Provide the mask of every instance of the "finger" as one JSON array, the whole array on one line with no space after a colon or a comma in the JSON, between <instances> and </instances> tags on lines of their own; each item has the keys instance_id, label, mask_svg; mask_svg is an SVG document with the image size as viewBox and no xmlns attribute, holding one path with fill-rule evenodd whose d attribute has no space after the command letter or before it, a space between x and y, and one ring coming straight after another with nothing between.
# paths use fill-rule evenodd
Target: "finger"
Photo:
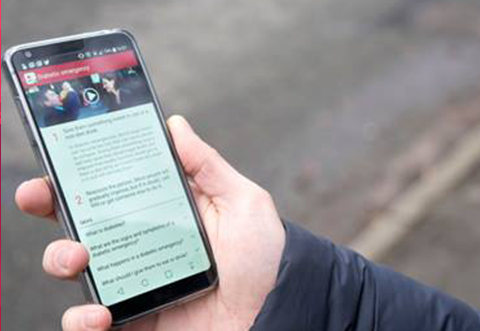
<instances>
[{"instance_id":1,"label":"finger","mask_svg":"<svg viewBox=\"0 0 480 331\"><path fill-rule=\"evenodd\" d=\"M15 198L18 208L22 211L29 214L42 217L47 217L54 218L54 211L53 200L49 184L46 179L37 178L26 182L20 185L16 192Z\"/></svg>"},{"instance_id":2,"label":"finger","mask_svg":"<svg viewBox=\"0 0 480 331\"><path fill-rule=\"evenodd\" d=\"M49 274L57 278L64 279L70 279L74 278L87 267L89 260L89 256L84 246L76 242L68 240L60 240L52 243L47 247L44 254L43 265L44 270Z\"/></svg>"},{"instance_id":3,"label":"finger","mask_svg":"<svg viewBox=\"0 0 480 331\"><path fill-rule=\"evenodd\" d=\"M185 119L180 116L172 116L168 121L168 125L174 141L175 145L183 166L186 172L194 181L203 192L211 197L226 195L232 192L232 189L237 190L239 185L242 181L243 177L232 167L211 147L202 140L193 130Z\"/></svg>"},{"instance_id":4,"label":"finger","mask_svg":"<svg viewBox=\"0 0 480 331\"><path fill-rule=\"evenodd\" d=\"M99 305L86 305L84 306L79 306L68 309L63 316L62 325L64 331L102 331L107 330L110 328L112 321L111 315L107 308Z\"/></svg>"}]
</instances>

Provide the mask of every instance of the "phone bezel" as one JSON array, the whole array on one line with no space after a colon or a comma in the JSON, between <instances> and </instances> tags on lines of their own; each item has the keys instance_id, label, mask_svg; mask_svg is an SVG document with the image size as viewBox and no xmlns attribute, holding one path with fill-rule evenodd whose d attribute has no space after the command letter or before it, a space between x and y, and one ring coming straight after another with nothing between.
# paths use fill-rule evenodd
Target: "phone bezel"
<instances>
[{"instance_id":1,"label":"phone bezel","mask_svg":"<svg viewBox=\"0 0 480 331\"><path fill-rule=\"evenodd\" d=\"M18 75L18 71L15 65L15 56L28 50L36 54L37 51L42 50L44 56L50 54L58 54L58 47L75 48L80 42L84 45L99 40L110 44L113 38L126 38L131 45L144 72L148 86L152 95L158 117L186 193L210 261L211 266L208 270L168 285L134 297L108 307L112 313L114 326L120 326L146 315L193 299L213 289L218 283L218 277L216 265L211 247L199 213L172 139L167 127L161 104L155 90L138 45L132 34L125 30L119 29L114 29L82 34L21 45L11 48L5 53L3 61L5 74L7 74L13 89L15 100L21 105L20 114L25 125L33 149L38 159L51 181L54 193L57 215L60 219L67 236L73 240L79 240L75 225L66 203L64 194L37 124L34 117ZM82 275L82 282L87 299L97 303L101 303L98 291L89 268L87 268Z\"/></svg>"}]
</instances>

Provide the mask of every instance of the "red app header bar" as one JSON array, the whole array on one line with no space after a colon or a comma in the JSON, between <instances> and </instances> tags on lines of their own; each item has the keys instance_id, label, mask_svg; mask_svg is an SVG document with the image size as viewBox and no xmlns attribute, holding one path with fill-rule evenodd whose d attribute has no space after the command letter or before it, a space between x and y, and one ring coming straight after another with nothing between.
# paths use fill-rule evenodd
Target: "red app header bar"
<instances>
[{"instance_id":1,"label":"red app header bar","mask_svg":"<svg viewBox=\"0 0 480 331\"><path fill-rule=\"evenodd\" d=\"M67 63L37 69L22 71L20 74L21 81L24 88L28 88L66 81L74 80L82 77L120 70L138 65L138 61L134 51L129 51L119 53Z\"/></svg>"}]
</instances>

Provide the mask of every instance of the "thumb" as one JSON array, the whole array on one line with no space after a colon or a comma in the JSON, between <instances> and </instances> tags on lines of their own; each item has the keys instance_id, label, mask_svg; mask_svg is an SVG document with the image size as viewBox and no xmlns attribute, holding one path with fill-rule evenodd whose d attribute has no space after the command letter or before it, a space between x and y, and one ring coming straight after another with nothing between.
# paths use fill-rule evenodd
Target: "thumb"
<instances>
[{"instance_id":1,"label":"thumb","mask_svg":"<svg viewBox=\"0 0 480 331\"><path fill-rule=\"evenodd\" d=\"M204 142L193 130L184 117L176 115L168 119L168 126L180 159L187 175L193 179L198 188L210 197L215 197L226 196L238 187L242 182L242 176L224 159L220 156L216 150Z\"/></svg>"}]
</instances>

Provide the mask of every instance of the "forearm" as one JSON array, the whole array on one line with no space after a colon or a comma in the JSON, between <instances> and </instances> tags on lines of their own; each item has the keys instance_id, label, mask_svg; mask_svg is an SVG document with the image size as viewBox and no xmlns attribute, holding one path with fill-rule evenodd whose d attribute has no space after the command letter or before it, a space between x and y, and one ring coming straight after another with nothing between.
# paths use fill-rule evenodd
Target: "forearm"
<instances>
[{"instance_id":1,"label":"forearm","mask_svg":"<svg viewBox=\"0 0 480 331\"><path fill-rule=\"evenodd\" d=\"M316 330L329 331L344 330L367 331L394 331L417 330L440 331L480 331L480 316L471 307L437 291L368 261L346 249L335 246L327 240L313 236L312 234L290 223L286 223L287 241L281 264L276 287L269 295L251 331L272 330Z\"/></svg>"}]
</instances>

